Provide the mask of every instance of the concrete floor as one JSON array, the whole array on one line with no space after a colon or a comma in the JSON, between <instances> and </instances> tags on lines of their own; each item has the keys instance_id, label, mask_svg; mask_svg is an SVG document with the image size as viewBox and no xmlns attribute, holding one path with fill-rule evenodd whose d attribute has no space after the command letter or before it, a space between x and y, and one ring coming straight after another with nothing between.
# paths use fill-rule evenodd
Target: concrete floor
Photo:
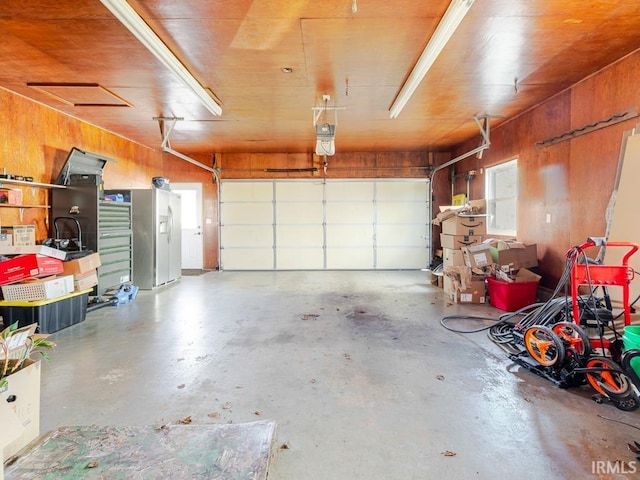
<instances>
[{"instance_id":1,"label":"concrete floor","mask_svg":"<svg viewBox=\"0 0 640 480\"><path fill-rule=\"evenodd\" d=\"M501 312L485 305L451 305L440 290L431 286L426 272L388 272L213 272L187 277L152 292L141 291L133 303L91 311L85 321L50 336L59 346L51 353L51 364L43 364L41 431L71 425L160 425L190 416L194 424L275 420L278 426L269 478L275 480L489 479L634 478L635 460L626 443L640 439L639 430L598 416L638 425L638 412L624 412L592 401L589 387L563 390L515 365L483 334L453 334L438 323L444 315L468 314L496 317Z\"/></svg>"}]
</instances>

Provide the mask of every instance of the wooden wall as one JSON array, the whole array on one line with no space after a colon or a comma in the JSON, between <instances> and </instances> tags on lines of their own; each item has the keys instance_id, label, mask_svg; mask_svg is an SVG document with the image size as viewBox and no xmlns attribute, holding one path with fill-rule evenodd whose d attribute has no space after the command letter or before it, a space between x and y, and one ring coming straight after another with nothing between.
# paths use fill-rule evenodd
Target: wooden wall
<instances>
[{"instance_id":1,"label":"wooden wall","mask_svg":"<svg viewBox=\"0 0 640 480\"><path fill-rule=\"evenodd\" d=\"M582 243L590 236L604 236L606 224L605 215L614 184L623 133L636 125L640 118L631 119L548 147L536 148L535 143L607 118L617 113L640 107L640 91L637 87L637 80L640 76L640 53L636 52L523 114L492 129L491 146L480 159L473 157L463 160L454 166L457 174L500 163L517 157L519 174L518 237L521 241L537 243L540 269L544 276L543 284L551 288L555 287L564 267L564 256L571 246ZM477 175L471 182L471 198L484 198L484 175ZM455 181L456 193L464 193L467 187L462 177ZM474 148L479 144L475 141L461 146L454 156ZM551 214L551 223L546 223L546 214Z\"/></svg>"},{"instance_id":2,"label":"wooden wall","mask_svg":"<svg viewBox=\"0 0 640 480\"><path fill-rule=\"evenodd\" d=\"M605 213L613 187L623 132L635 126L639 119L632 119L545 148L536 148L536 143L606 118L616 113L640 107L640 90L635 87L640 74L640 53L636 52L517 117L492 128L490 149L484 151L481 159L471 157L452 166L458 174L454 187L456 193L466 193L465 171L474 170L479 174L470 182L471 198L484 198L484 175L480 174L481 169L517 157L519 166L518 238L523 241L536 243L545 285L553 287L561 274L567 249L591 236L603 235L605 231ZM214 269L218 266L217 189L211 173L173 156L140 145L0 89L0 168L6 168L8 173L29 175L39 182L49 183L57 176L69 150L74 147L104 155L118 161L105 167L104 178L106 188L148 188L153 176L166 176L173 182L201 182L204 186L204 217L212 219L211 224L203 224L205 247L204 268ZM477 138L451 153L403 152L338 152L327 160L326 176L332 178L416 177L428 175L428 166L438 165L478 146ZM253 154L221 154L216 162L221 168L221 178L322 178L324 157L306 154ZM38 241L48 236L47 212L43 209L26 209L21 223L36 224ZM450 203L451 185L449 172L438 173L434 187L434 207ZM25 203L47 203L47 190L25 189ZM20 223L19 209L1 208L0 221L5 225ZM304 169L316 167L317 172L268 172L264 169ZM206 165L213 165L213 157L193 156ZM527 94L525 85L518 94ZM546 224L547 213L552 221Z\"/></svg>"},{"instance_id":3,"label":"wooden wall","mask_svg":"<svg viewBox=\"0 0 640 480\"><path fill-rule=\"evenodd\" d=\"M211 172L159 150L161 139L158 135L158 149L148 148L19 96L0 89L0 158L0 172L4 167L8 173L32 176L35 182L52 183L59 173L72 146L116 160L107 165L103 173L105 189L149 188L153 176L166 176L172 183L185 182L203 183L203 217L212 221L203 223L204 269L218 268L218 187ZM366 153L339 153L327 159L326 177L335 178L423 177L428 174L428 167L442 163L450 158L448 153L406 152L388 152ZM216 159L206 155L192 155L193 159L208 166L221 166L220 178L322 178L325 174L323 157L306 154L276 154L248 153L219 155ZM0 211L1 225L36 224L36 237L39 242L50 236L48 210L36 208L23 210L22 220L19 209L2 207ZM24 188L25 204L48 204L48 190ZM311 167L317 168L317 172L266 172L265 169L306 169Z\"/></svg>"},{"instance_id":4,"label":"wooden wall","mask_svg":"<svg viewBox=\"0 0 640 480\"><path fill-rule=\"evenodd\" d=\"M58 175L71 148L75 147L116 160L106 166L103 174L104 184L106 189L146 188L151 186L151 179L155 176L165 176L173 182L203 182L206 199L203 212L217 221L216 191L209 172L168 154L148 148L19 96L0 89L0 109L3 113L0 117L0 171L5 168L7 173L34 177L35 182L52 183ZM22 220L19 209L4 207L0 209L0 221L2 225L29 224L36 225L36 240L40 241L50 236L48 210L37 208L24 209ZM210 251L217 246L217 231L214 224L205 226L206 243L205 256L205 267L214 269L217 264L217 253L213 256ZM48 204L48 189L23 188L25 204Z\"/></svg>"},{"instance_id":5,"label":"wooden wall","mask_svg":"<svg viewBox=\"0 0 640 480\"><path fill-rule=\"evenodd\" d=\"M640 74L640 53L636 52L517 117L491 129L491 146L480 159L472 157L453 165L458 176L455 185L456 194L466 192L465 171L476 170L517 157L519 162L518 238L524 242L536 242L545 286L554 287L561 273L567 249L591 236L603 235L605 231L605 213L613 187L623 132L635 126L639 118L629 120L544 148L536 148L536 143L606 118L616 113L640 107L640 90L635 87ZM0 89L0 169L4 167L10 173L34 176L35 181L49 183L57 176L69 150L74 146L118 160L104 169L105 188L148 188L153 176L166 176L173 182L201 182L205 186L204 217L212 219L211 224L204 224L205 268L214 269L218 266L217 189L211 173L173 156L140 145ZM417 177L428 175L428 166L440 164L478 146L477 138L451 153L403 152L339 152L327 159L327 178ZM253 154L221 154L216 162L221 168L221 178L322 178L324 157L305 154ZM49 235L46 209L26 209L22 223L36 224L38 241ZM450 203L451 186L449 174L444 171L437 175L434 187L434 207ZM19 223L19 210L3 207L0 211L0 221L5 225ZM478 174L471 182L471 198L484 198L484 175ZM317 172L266 172L265 169L303 169L317 167ZM24 201L46 203L46 191L34 190L34 198ZM213 157L193 156L197 160L212 166ZM545 223L546 214L551 215L551 223ZM525 85L518 94L527 94Z\"/></svg>"},{"instance_id":6,"label":"wooden wall","mask_svg":"<svg viewBox=\"0 0 640 480\"><path fill-rule=\"evenodd\" d=\"M430 168L449 159L449 153L418 152L337 152L334 156L326 157L326 171L324 157L313 154L297 153L266 154L258 153L221 154L221 178L236 179L250 178L254 179L263 178L406 178L426 177ZM286 169L291 171L272 172L268 169ZM294 171L313 169L316 171Z\"/></svg>"}]
</instances>

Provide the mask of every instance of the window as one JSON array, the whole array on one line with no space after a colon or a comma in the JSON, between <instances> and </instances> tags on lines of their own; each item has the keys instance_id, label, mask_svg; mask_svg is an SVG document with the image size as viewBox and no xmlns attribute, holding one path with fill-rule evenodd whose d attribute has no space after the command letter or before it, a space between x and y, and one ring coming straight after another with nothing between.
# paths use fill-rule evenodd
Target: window
<instances>
[{"instance_id":1,"label":"window","mask_svg":"<svg viewBox=\"0 0 640 480\"><path fill-rule=\"evenodd\" d=\"M517 206L518 188L517 159L516 159L494 166L486 168L485 173L485 193L487 205L487 234L513 236L517 236Z\"/></svg>"}]
</instances>

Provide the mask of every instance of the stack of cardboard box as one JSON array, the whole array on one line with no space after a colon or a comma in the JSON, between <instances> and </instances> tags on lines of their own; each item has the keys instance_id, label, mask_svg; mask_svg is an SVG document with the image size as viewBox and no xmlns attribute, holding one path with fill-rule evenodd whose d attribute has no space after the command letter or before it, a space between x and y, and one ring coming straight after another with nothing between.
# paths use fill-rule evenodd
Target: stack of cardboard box
<instances>
[{"instance_id":1,"label":"stack of cardboard box","mask_svg":"<svg viewBox=\"0 0 640 480\"><path fill-rule=\"evenodd\" d=\"M81 258L69 261L63 261L67 255L64 251L42 245L22 245L20 246L0 246L0 254L3 258L0 262L0 289L2 293L2 300L9 301L26 301L49 300L91 288L98 283L96 268L100 265L100 259L98 253L93 253Z\"/></svg>"},{"instance_id":2,"label":"stack of cardboard box","mask_svg":"<svg viewBox=\"0 0 640 480\"><path fill-rule=\"evenodd\" d=\"M64 273L62 260L67 256L65 252L42 245L33 245L29 246L0 246L0 253L4 258L0 263L0 288L4 300L38 300L49 299L65 295L73 291L73 277L60 275Z\"/></svg>"},{"instance_id":3,"label":"stack of cardboard box","mask_svg":"<svg viewBox=\"0 0 640 480\"><path fill-rule=\"evenodd\" d=\"M455 303L483 303L487 302L486 285L488 278L507 283L524 282L538 282L541 277L527 269L537 266L537 253L535 244L525 244L512 240L497 240L486 237L486 216L481 213L469 213L462 210L442 214L439 223L442 229L441 238L444 277L443 286L446 295ZM495 304L492 297L490 303ZM500 307L505 305L499 302Z\"/></svg>"},{"instance_id":4,"label":"stack of cardboard box","mask_svg":"<svg viewBox=\"0 0 640 480\"><path fill-rule=\"evenodd\" d=\"M0 246L28 246L35 245L35 225L15 225L11 226L3 226L0 232Z\"/></svg>"},{"instance_id":5,"label":"stack of cardboard box","mask_svg":"<svg viewBox=\"0 0 640 480\"><path fill-rule=\"evenodd\" d=\"M65 275L73 275L74 287L75 291L81 291L89 289L98 284L97 268L101 266L101 260L99 254L95 252L79 258L63 262L63 270Z\"/></svg>"},{"instance_id":6,"label":"stack of cardboard box","mask_svg":"<svg viewBox=\"0 0 640 480\"><path fill-rule=\"evenodd\" d=\"M463 214L456 214L442 221L441 244L443 248L444 282L443 287L446 295L455 303L485 303L485 287L484 268L492 264L490 255L479 254L470 256L464 249L481 244L483 235L486 234L486 215L478 214L471 215Z\"/></svg>"}]
</instances>

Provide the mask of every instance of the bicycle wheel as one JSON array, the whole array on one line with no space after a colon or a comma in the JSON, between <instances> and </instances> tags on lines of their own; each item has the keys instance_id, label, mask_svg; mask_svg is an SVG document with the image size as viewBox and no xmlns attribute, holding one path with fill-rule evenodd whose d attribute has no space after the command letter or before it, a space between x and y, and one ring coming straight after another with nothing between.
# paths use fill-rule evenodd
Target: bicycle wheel
<instances>
[{"instance_id":1,"label":"bicycle wheel","mask_svg":"<svg viewBox=\"0 0 640 480\"><path fill-rule=\"evenodd\" d=\"M552 330L564 343L565 347L568 349L573 349L580 357L588 357L591 353L591 347L589 339L587 335L582 328L575 324L570 322L560 322L553 325Z\"/></svg>"},{"instance_id":2,"label":"bicycle wheel","mask_svg":"<svg viewBox=\"0 0 640 480\"><path fill-rule=\"evenodd\" d=\"M549 328L545 326L532 326L525 331L524 339L525 347L530 356L537 362L544 366L552 366L564 361L565 350L562 342L558 336Z\"/></svg>"}]
</instances>

